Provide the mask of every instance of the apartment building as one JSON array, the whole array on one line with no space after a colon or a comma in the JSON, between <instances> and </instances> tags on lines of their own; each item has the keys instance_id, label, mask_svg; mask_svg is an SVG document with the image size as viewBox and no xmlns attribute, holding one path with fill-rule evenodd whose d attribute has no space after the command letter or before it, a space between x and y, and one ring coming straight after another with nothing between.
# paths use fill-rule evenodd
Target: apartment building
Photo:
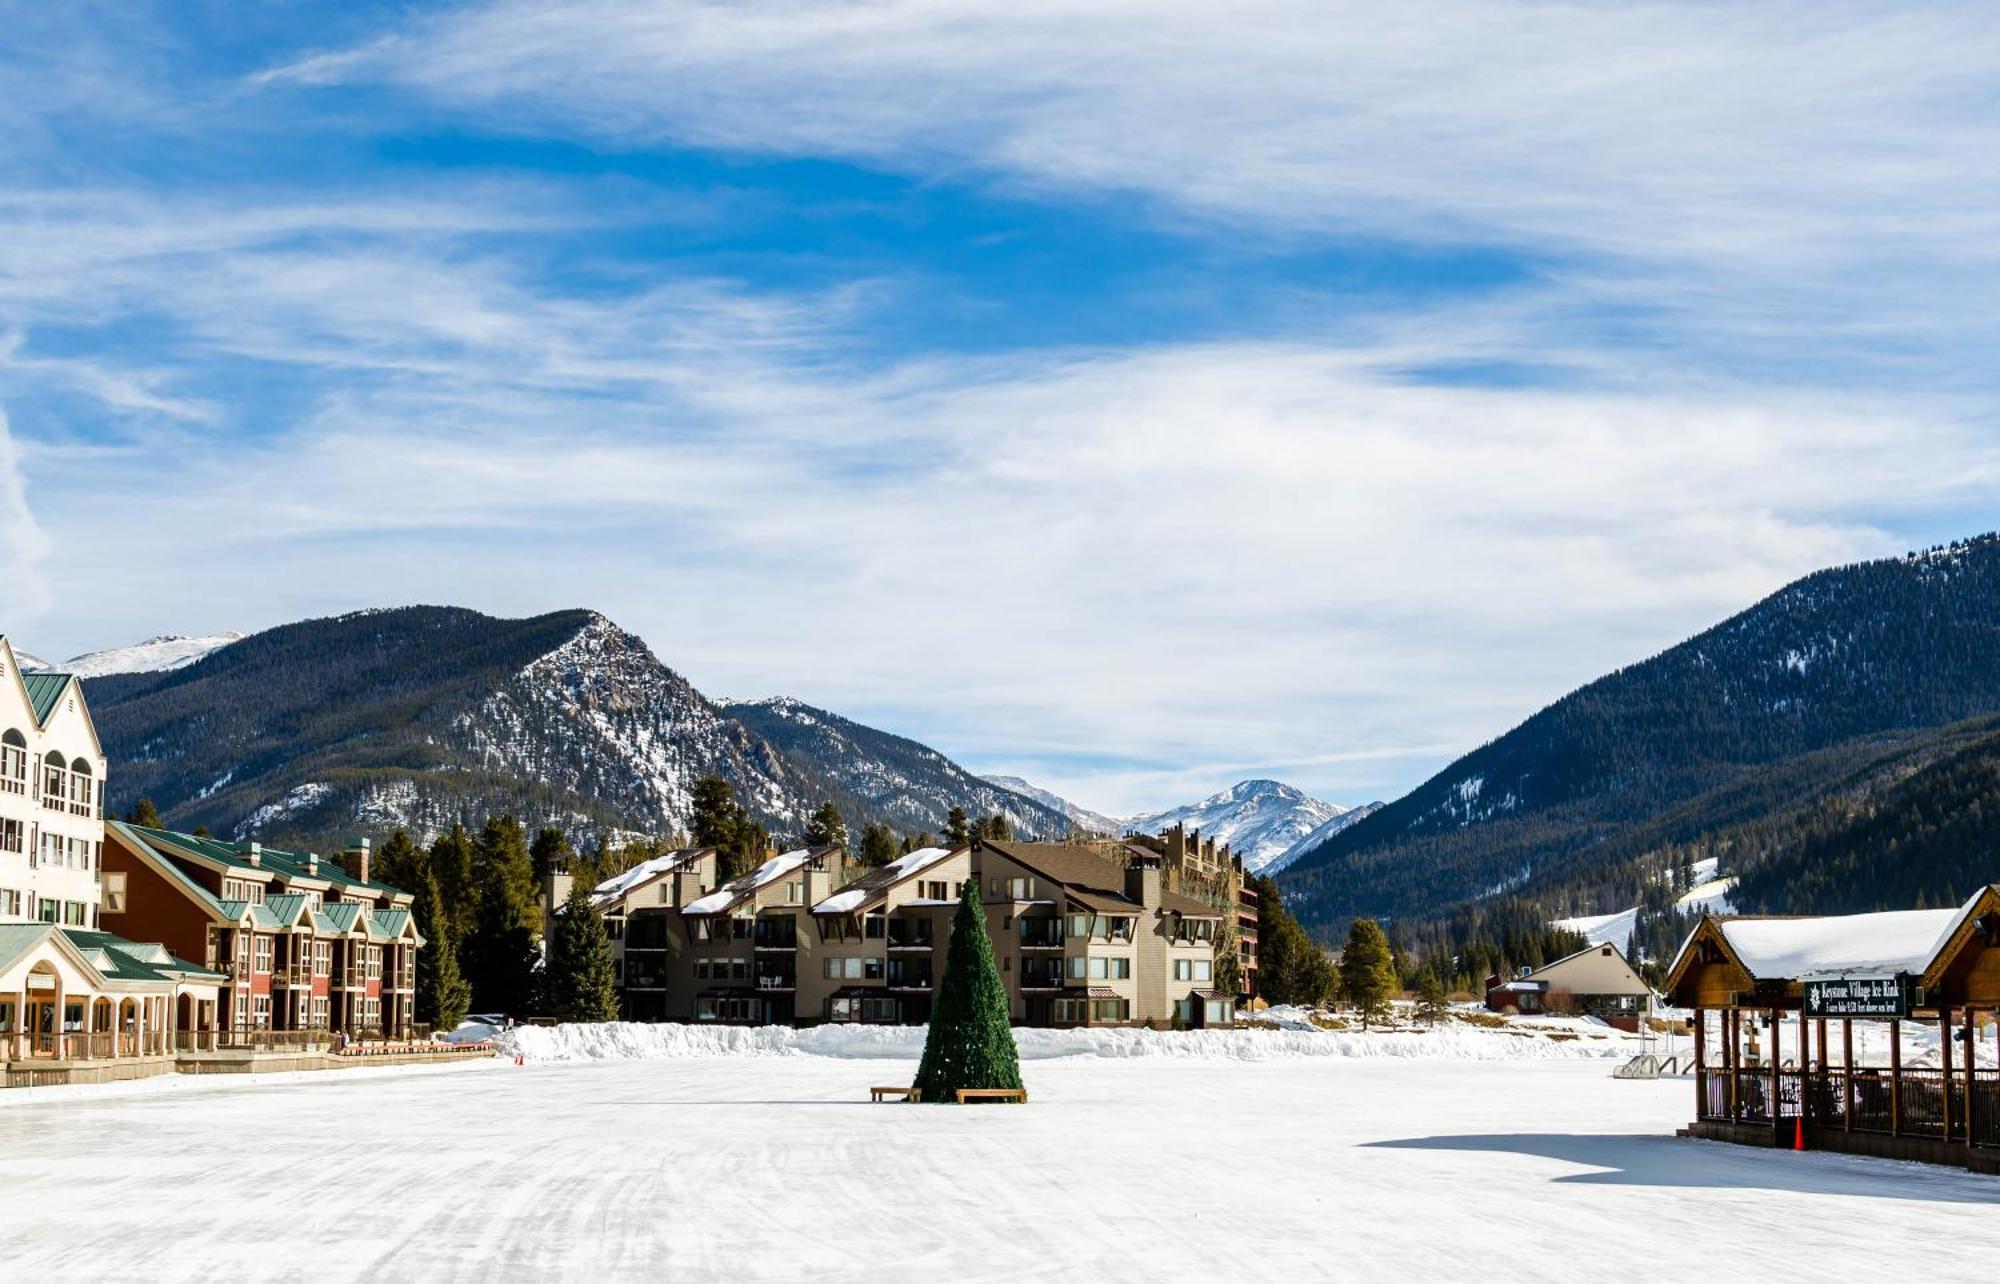
<instances>
[{"instance_id":1,"label":"apartment building","mask_svg":"<svg viewBox=\"0 0 2000 1284\"><path fill-rule=\"evenodd\" d=\"M22 673L10 642L0 635L0 1082L33 1083L48 1078L115 1078L169 1071L176 1018L204 995L212 999L221 976L177 957L155 937L126 938L101 929L102 903L115 886L103 877L105 759L79 682L70 674Z\"/></svg>"},{"instance_id":2,"label":"apartment building","mask_svg":"<svg viewBox=\"0 0 2000 1284\"><path fill-rule=\"evenodd\" d=\"M686 943L685 953L669 965L668 1011L678 1019L737 1024L788 1024L816 1020L807 988L808 1007L800 1007L800 983L820 969L818 941L810 923L810 909L844 881L849 866L840 847L799 848L771 857L753 871L683 906L680 911Z\"/></svg>"},{"instance_id":3,"label":"apartment building","mask_svg":"<svg viewBox=\"0 0 2000 1284\"><path fill-rule=\"evenodd\" d=\"M669 963L686 951L687 933L680 911L716 887L719 853L715 848L689 848L661 854L595 886L590 895L592 905L603 915L611 945L624 1015L634 1021L667 1021L670 993L686 999L688 986L676 986ZM570 894L572 874L560 866L547 874L544 885L544 921L549 923Z\"/></svg>"},{"instance_id":4,"label":"apartment building","mask_svg":"<svg viewBox=\"0 0 2000 1284\"><path fill-rule=\"evenodd\" d=\"M612 927L625 1009L635 1019L741 1024L918 1023L926 1022L946 963L952 918L965 880L978 879L990 935L1016 1023L1039 1026L1224 1024L1232 1019L1235 996L1214 988L1215 954L1227 910L1166 888L1163 857L1143 847L982 841L964 849L922 848L878 869L850 869L838 848L800 849L772 857L751 873L717 888L713 851L672 852L596 887L592 896Z\"/></svg>"},{"instance_id":5,"label":"apartment building","mask_svg":"<svg viewBox=\"0 0 2000 1284\"><path fill-rule=\"evenodd\" d=\"M127 934L163 942L170 950L223 975L211 1011L197 1002L182 1014L183 1043L191 1048L240 1041L245 1033L292 1032L315 1036L400 1039L414 1033L416 957L425 943L410 914L411 894L371 879L369 843L361 840L338 861L317 856L112 821L106 828L104 922Z\"/></svg>"}]
</instances>

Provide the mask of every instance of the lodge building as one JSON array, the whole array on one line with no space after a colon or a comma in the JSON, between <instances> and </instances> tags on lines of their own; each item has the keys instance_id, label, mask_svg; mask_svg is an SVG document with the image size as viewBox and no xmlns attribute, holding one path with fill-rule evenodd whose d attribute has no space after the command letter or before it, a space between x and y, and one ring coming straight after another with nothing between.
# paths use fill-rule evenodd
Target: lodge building
<instances>
[{"instance_id":1,"label":"lodge building","mask_svg":"<svg viewBox=\"0 0 2000 1284\"><path fill-rule=\"evenodd\" d=\"M1670 1000L1694 1013L1696 1114L1684 1135L1762 1146L1796 1146L1942 1163L2000 1174L2000 957L2000 886L1983 888L1959 908L1821 917L1707 917L1696 927L1675 958L1666 983Z\"/></svg>"},{"instance_id":2,"label":"lodge building","mask_svg":"<svg viewBox=\"0 0 2000 1284\"><path fill-rule=\"evenodd\" d=\"M1227 1024L1237 995L1215 989L1215 958L1223 920L1241 909L1166 889L1165 857L1147 844L1043 844L981 840L966 848L920 848L877 870L854 866L839 847L803 848L773 856L749 873L717 887L717 854L712 848L668 852L595 887L591 901L607 918L626 1016L635 1020L738 1024L924 1024L943 973L959 890L969 878L978 881L994 953L1016 1023L1034 1026ZM569 874L555 870L543 890L551 914L569 893Z\"/></svg>"}]
</instances>

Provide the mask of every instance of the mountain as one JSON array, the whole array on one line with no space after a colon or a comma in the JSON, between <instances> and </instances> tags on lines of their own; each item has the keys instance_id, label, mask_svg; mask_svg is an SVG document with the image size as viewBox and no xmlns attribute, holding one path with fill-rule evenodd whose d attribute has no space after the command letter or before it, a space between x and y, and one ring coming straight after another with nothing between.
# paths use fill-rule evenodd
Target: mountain
<instances>
[{"instance_id":1,"label":"mountain","mask_svg":"<svg viewBox=\"0 0 2000 1284\"><path fill-rule=\"evenodd\" d=\"M1835 568L1806 577L1685 643L1581 688L1449 766L1414 791L1296 857L1282 882L1307 923L1326 933L1353 915L1423 918L1494 898L1530 898L1573 915L1629 906L1646 885L1644 867L1673 848L1826 804L1922 761L1942 729L2000 708L2000 542L1991 536L1920 554ZM1757 904L1750 886L1739 903Z\"/></svg>"},{"instance_id":2,"label":"mountain","mask_svg":"<svg viewBox=\"0 0 2000 1284\"><path fill-rule=\"evenodd\" d=\"M902 834L941 830L953 804L979 816L1000 811L1023 833L1058 833L1068 822L1055 812L979 780L933 749L791 701L719 707L656 657L639 638L594 612L579 609L508 621L457 608L411 607L299 622L219 646L187 665L155 672L111 672L87 678L86 691L112 766L110 807L122 811L145 795L176 828L205 824L219 834L325 848L353 835L406 827L421 835L502 810L589 836L610 829L663 835L686 827L693 783L709 773L729 779L752 814L779 835L795 835L821 801L835 801L853 828L881 820Z\"/></svg>"},{"instance_id":3,"label":"mountain","mask_svg":"<svg viewBox=\"0 0 2000 1284\"><path fill-rule=\"evenodd\" d=\"M89 652L72 658L58 666L36 661L32 667L23 659L23 670L34 668L71 673L83 678L93 678L124 674L170 671L188 666L244 638L242 633L226 632L207 636L158 635L132 646Z\"/></svg>"},{"instance_id":4,"label":"mountain","mask_svg":"<svg viewBox=\"0 0 2000 1284\"><path fill-rule=\"evenodd\" d=\"M1002 814L1016 834L1056 839L1065 836L1072 825L1068 815L1044 802L977 777L935 750L911 740L872 728L790 698L724 704L723 712L819 776L838 785L850 802L831 794L849 818L860 812L875 812L902 835L942 832L951 806L961 806L973 817Z\"/></svg>"},{"instance_id":5,"label":"mountain","mask_svg":"<svg viewBox=\"0 0 2000 1284\"><path fill-rule=\"evenodd\" d=\"M1259 872L1273 877L1291 866L1301 855L1318 847L1332 837L1373 814L1385 804L1377 801L1340 811L1299 839L1281 853L1260 867Z\"/></svg>"},{"instance_id":6,"label":"mountain","mask_svg":"<svg viewBox=\"0 0 2000 1284\"><path fill-rule=\"evenodd\" d=\"M1305 836L1348 810L1309 796L1291 786L1269 779L1246 780L1199 802L1133 820L1126 828L1151 834L1178 823L1227 845L1242 858L1246 869L1260 870L1284 854Z\"/></svg>"},{"instance_id":7,"label":"mountain","mask_svg":"<svg viewBox=\"0 0 2000 1284\"><path fill-rule=\"evenodd\" d=\"M991 785L1036 801L1064 815L1076 830L1083 833L1116 836L1125 832L1128 827L1127 822L1080 806L1054 793L1035 786L1023 778L1012 776L987 776L986 781Z\"/></svg>"}]
</instances>

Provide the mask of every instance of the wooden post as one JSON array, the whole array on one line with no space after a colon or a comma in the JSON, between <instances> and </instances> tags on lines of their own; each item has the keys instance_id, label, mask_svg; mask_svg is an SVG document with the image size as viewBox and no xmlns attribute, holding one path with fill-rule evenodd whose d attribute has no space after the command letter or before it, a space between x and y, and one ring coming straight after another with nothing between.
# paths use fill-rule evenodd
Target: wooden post
<instances>
[{"instance_id":1,"label":"wooden post","mask_svg":"<svg viewBox=\"0 0 2000 1284\"><path fill-rule=\"evenodd\" d=\"M1902 1018L1894 1018L1891 1022L1892 1031L1891 1048L1891 1080L1890 1084L1891 1106L1891 1136L1900 1136L1902 1117L1901 1099L1902 1095L1901 1031Z\"/></svg>"},{"instance_id":2,"label":"wooden post","mask_svg":"<svg viewBox=\"0 0 2000 1284\"><path fill-rule=\"evenodd\" d=\"M1853 1048L1851 1018L1843 1018L1842 1026L1843 1032L1843 1110L1844 1130L1851 1131L1854 1105Z\"/></svg>"},{"instance_id":3,"label":"wooden post","mask_svg":"<svg viewBox=\"0 0 2000 1284\"><path fill-rule=\"evenodd\" d=\"M1768 1011L1770 1028L1769 1071L1769 1094L1767 1110L1768 1118L1774 1129L1778 1126L1780 1117L1781 1047L1781 1011L1774 1006Z\"/></svg>"},{"instance_id":4,"label":"wooden post","mask_svg":"<svg viewBox=\"0 0 2000 1284\"><path fill-rule=\"evenodd\" d=\"M1729 1114L1732 1122L1737 1122L1740 1118L1739 1083L1739 1062L1740 1014L1738 1009L1733 1007L1725 1010L1725 1029L1727 1036L1725 1052Z\"/></svg>"},{"instance_id":5,"label":"wooden post","mask_svg":"<svg viewBox=\"0 0 2000 1284\"><path fill-rule=\"evenodd\" d=\"M1698 1005L1694 1010L1694 1049L1697 1108L1694 1118L1698 1121L1705 1117L1706 1107L1706 1070L1704 1061L1706 1013Z\"/></svg>"},{"instance_id":6,"label":"wooden post","mask_svg":"<svg viewBox=\"0 0 2000 1284\"><path fill-rule=\"evenodd\" d=\"M1965 1088L1964 1127L1968 1149L1973 1145L1974 1130L1976 1087L1977 1079L1976 1070L1973 1011L1968 1007L1964 1009L1965 1021L1964 1029L1965 1041Z\"/></svg>"},{"instance_id":7,"label":"wooden post","mask_svg":"<svg viewBox=\"0 0 2000 1284\"><path fill-rule=\"evenodd\" d=\"M1948 1004L1940 1007L1939 1020L1941 1047L1941 1115L1943 1140L1948 1144L1952 1137L1953 1123L1951 1108L1951 1094L1953 1077L1951 1039L1951 1013Z\"/></svg>"}]
</instances>

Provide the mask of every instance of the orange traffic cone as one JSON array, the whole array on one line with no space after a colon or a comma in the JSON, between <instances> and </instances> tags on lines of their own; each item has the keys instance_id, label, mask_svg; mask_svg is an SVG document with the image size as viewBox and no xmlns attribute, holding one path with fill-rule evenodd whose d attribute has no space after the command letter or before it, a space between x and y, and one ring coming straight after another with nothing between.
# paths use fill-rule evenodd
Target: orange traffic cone
<instances>
[{"instance_id":1,"label":"orange traffic cone","mask_svg":"<svg viewBox=\"0 0 2000 1284\"><path fill-rule=\"evenodd\" d=\"M1795 1136L1793 1150L1801 1152L1806 1150L1803 1128L1803 1117L1795 1117Z\"/></svg>"}]
</instances>

